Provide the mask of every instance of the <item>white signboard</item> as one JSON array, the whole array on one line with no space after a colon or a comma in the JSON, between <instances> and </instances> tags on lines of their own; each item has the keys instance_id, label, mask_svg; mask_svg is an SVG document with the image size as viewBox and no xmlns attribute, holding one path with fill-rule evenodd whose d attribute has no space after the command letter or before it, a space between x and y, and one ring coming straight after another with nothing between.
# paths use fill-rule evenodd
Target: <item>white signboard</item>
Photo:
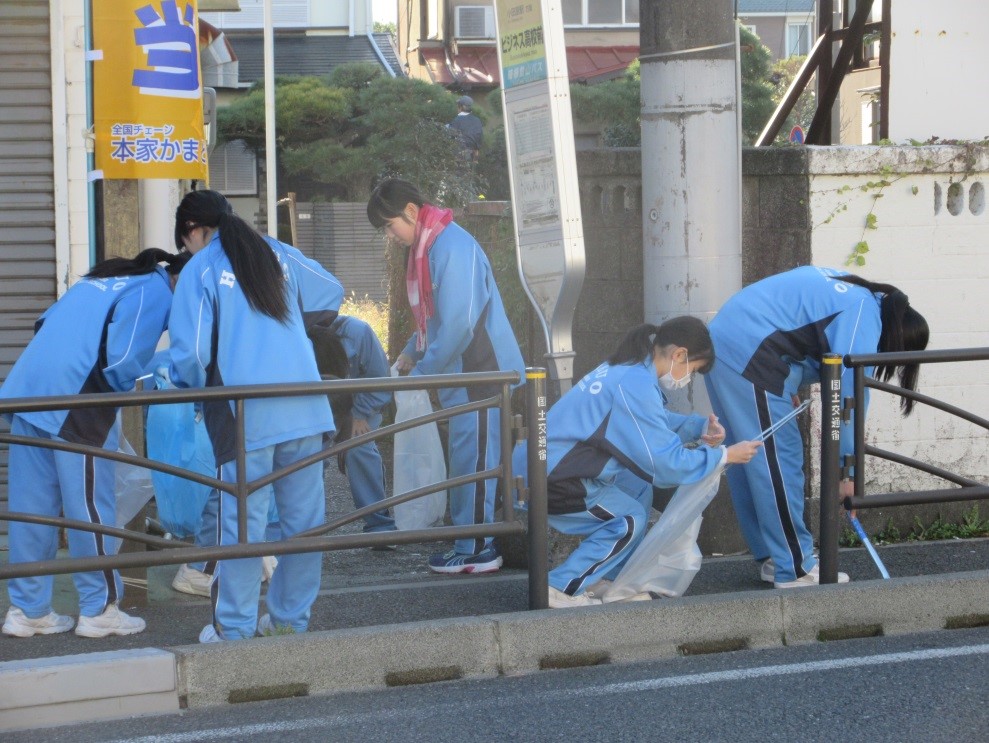
<instances>
[{"instance_id":1,"label":"white signboard","mask_svg":"<svg viewBox=\"0 0 989 743\"><path fill-rule=\"evenodd\" d=\"M550 376L559 381L562 392L570 388L573 372L572 322L583 281L585 261L563 29L560 0L495 0L499 57L502 78L513 209L519 270L528 296L538 310L546 338Z\"/></svg>"}]
</instances>

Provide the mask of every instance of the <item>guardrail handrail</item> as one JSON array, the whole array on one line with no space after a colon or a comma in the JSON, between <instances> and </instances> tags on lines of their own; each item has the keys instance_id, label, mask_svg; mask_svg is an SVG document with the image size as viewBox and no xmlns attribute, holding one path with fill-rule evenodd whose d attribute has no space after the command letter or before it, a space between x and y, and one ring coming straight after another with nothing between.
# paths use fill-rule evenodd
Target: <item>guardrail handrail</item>
<instances>
[{"instance_id":1,"label":"guardrail handrail","mask_svg":"<svg viewBox=\"0 0 989 743\"><path fill-rule=\"evenodd\" d=\"M837 581L837 530L838 484L848 471L849 462L839 462L837 443L828 432L837 430L841 422L834 417L836 413L846 419L852 410L865 410L865 390L872 389L896 395L960 418L989 431L989 419L975 414L935 398L866 376L866 366L968 362L989 360L989 347L972 348L845 355L842 359L843 366L854 370L853 397L842 397L839 366L823 363L821 369L821 394L822 406L820 579L824 583ZM853 468L854 495L841 500L841 505L848 513L859 509L989 499L989 485L910 457L887 451L865 443L865 415L855 415ZM865 455L873 456L922 471L958 485L954 488L865 495ZM840 402L835 410L835 388Z\"/></svg>"},{"instance_id":2,"label":"guardrail handrail","mask_svg":"<svg viewBox=\"0 0 989 743\"><path fill-rule=\"evenodd\" d=\"M200 389L179 389L0 399L0 414L86 408L124 407L224 400L236 405L238 465L244 462L244 400L253 399L308 396L375 391L429 390L445 388L501 385L497 394L398 423L394 423L334 445L256 480L247 482L244 467L239 465L236 481L231 483L149 458L90 445L0 433L0 442L87 454L169 474L235 495L242 505L249 494L288 474L369 442L429 423L493 407L500 407L501 462L493 468L445 480L390 497L327 522L323 526L274 542L248 542L246 538L246 508L237 509L241 524L237 544L202 547L118 527L20 512L0 512L0 520L23 522L104 534L160 549L156 552L138 552L82 558L57 558L53 560L0 565L0 579L253 557L465 538L505 536L524 533L524 526L515 519L511 457L514 440L512 433L511 386L520 382L517 371L334 380L306 383L247 385ZM427 529L365 534L322 535L375 511L452 487L494 478L501 478L502 505L501 520L488 524L431 527ZM531 523L545 517L545 503L530 503L529 555L543 555L541 567L530 562L530 608L546 608L547 598L545 568L546 528L532 530ZM538 383L539 372L545 380L545 370L527 370L527 378L534 373L542 400L527 393L527 417L536 421L540 404L545 419L545 385ZM545 491L545 467L529 474L530 485L541 477Z\"/></svg>"}]
</instances>

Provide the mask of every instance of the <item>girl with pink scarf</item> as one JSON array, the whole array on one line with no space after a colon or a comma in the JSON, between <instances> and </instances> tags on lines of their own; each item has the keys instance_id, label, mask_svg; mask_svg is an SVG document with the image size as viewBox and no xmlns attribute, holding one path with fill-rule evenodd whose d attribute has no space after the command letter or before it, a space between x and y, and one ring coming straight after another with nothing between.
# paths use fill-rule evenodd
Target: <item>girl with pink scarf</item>
<instances>
[{"instance_id":1,"label":"girl with pink scarf","mask_svg":"<svg viewBox=\"0 0 989 743\"><path fill-rule=\"evenodd\" d=\"M374 189L367 207L369 222L408 248L406 286L416 329L397 361L399 372L425 375L516 370L524 380L524 362L495 282L491 265L477 241L452 220L452 211L427 203L414 185L401 179L385 179ZM449 478L492 468L500 461L499 409L488 409L451 418L449 430ZM503 562L491 538L456 540L453 550L430 557L429 568L438 573L474 573L497 571ZM450 489L450 515L455 526L493 522L497 479ZM439 390L440 405L447 408L496 394L497 389L457 387Z\"/></svg>"}]
</instances>

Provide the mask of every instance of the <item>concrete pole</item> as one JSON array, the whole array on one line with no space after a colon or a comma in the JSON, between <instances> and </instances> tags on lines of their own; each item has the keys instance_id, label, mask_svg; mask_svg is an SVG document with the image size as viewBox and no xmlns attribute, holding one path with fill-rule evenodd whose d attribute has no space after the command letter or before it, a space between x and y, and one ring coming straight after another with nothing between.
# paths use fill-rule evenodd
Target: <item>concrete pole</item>
<instances>
[{"instance_id":1,"label":"concrete pole","mask_svg":"<svg viewBox=\"0 0 989 743\"><path fill-rule=\"evenodd\" d=\"M266 142L266 226L267 234L276 239L278 238L276 125L274 59L273 20L272 0L264 0L263 15L264 98Z\"/></svg>"},{"instance_id":2,"label":"concrete pole","mask_svg":"<svg viewBox=\"0 0 989 743\"><path fill-rule=\"evenodd\" d=\"M741 288L741 206L740 121L733 0L643 0L640 24L644 310L646 322L659 323L675 315L690 314L708 321L730 295ZM693 385L695 394L703 385Z\"/></svg>"},{"instance_id":3,"label":"concrete pole","mask_svg":"<svg viewBox=\"0 0 989 743\"><path fill-rule=\"evenodd\" d=\"M140 249L157 248L173 252L177 250L174 241L174 230L175 212L181 199L180 182L173 179L143 179L138 181L138 189L140 208Z\"/></svg>"}]
</instances>

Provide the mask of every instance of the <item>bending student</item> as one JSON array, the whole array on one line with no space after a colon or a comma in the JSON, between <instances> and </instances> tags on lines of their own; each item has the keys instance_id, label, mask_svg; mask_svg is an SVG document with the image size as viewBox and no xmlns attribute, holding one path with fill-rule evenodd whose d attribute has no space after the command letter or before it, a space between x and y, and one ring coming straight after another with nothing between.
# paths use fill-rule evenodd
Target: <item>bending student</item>
<instances>
[{"instance_id":1,"label":"bending student","mask_svg":"<svg viewBox=\"0 0 989 743\"><path fill-rule=\"evenodd\" d=\"M832 269L806 266L769 277L742 289L728 300L709 325L719 363L705 379L713 408L726 428L728 440L752 438L793 410L799 386L819 381L821 357L826 353L855 354L924 350L930 334L925 319L909 305L908 297L892 285L873 282ZM760 578L782 589L819 584L818 566L811 535L803 520L804 498L803 446L797 422L793 419L765 441L765 449L747 466L730 469L727 474L738 523L754 557L761 562ZM865 372L886 381L898 371L900 387L915 390L919 365L898 366L886 365ZM852 422L846 423L840 433L840 457L853 454ZM853 370L845 369L841 382L846 393L853 388ZM852 494L852 482L846 481L839 486L842 497ZM903 414L912 412L912 400L902 398ZM838 582L848 582L848 575L839 572Z\"/></svg>"},{"instance_id":2,"label":"bending student","mask_svg":"<svg viewBox=\"0 0 989 743\"><path fill-rule=\"evenodd\" d=\"M188 253L173 254L159 249L147 249L134 258L111 258L96 265L35 322L35 335L17 361L0 390L1 398L67 395L130 391L148 366L168 322L174 279L189 259ZM70 518L88 523L115 526L115 462L103 458L45 448L11 444L9 450L9 511ZM90 445L117 452L120 431L115 407L12 414L10 431L15 435ZM86 637L135 634L145 629L145 622L118 609L124 590L118 570L106 570L72 574L81 610L75 634ZM4 634L19 637L66 632L74 627L73 619L52 612L53 576L11 578L7 584L11 603L2 628ZM10 563L55 559L58 542L58 528L10 521ZM69 554L76 558L113 554L115 541L94 532L67 531Z\"/></svg>"}]
</instances>

